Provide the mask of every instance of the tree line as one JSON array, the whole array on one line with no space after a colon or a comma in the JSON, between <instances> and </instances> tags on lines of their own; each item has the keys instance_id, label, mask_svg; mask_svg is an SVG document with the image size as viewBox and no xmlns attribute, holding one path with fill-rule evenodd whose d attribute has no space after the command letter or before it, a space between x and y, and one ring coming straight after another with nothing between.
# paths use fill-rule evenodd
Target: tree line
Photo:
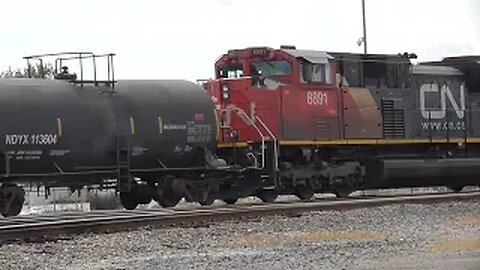
<instances>
[{"instance_id":1,"label":"tree line","mask_svg":"<svg viewBox=\"0 0 480 270\"><path fill-rule=\"evenodd\" d=\"M0 78L29 78L27 77L36 78L52 78L54 74L55 69L51 63L42 64L38 63L37 63L33 65L30 65L30 72L28 67L22 68L16 68L12 69L10 66L7 70L0 72Z\"/></svg>"}]
</instances>

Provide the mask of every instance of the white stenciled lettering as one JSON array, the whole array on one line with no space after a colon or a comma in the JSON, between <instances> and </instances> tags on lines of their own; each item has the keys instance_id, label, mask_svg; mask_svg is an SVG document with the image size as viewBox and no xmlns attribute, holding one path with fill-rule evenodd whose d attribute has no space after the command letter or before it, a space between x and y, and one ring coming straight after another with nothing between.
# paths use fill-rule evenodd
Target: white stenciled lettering
<instances>
[{"instance_id":1,"label":"white stenciled lettering","mask_svg":"<svg viewBox=\"0 0 480 270\"><path fill-rule=\"evenodd\" d=\"M52 145L57 144L58 140L57 135L55 134L30 134L32 135L26 134L9 134L5 135L5 144L8 145Z\"/></svg>"},{"instance_id":2,"label":"white stenciled lettering","mask_svg":"<svg viewBox=\"0 0 480 270\"><path fill-rule=\"evenodd\" d=\"M13 134L9 135L6 135L5 140L7 145L21 145L28 144L28 135L20 134Z\"/></svg>"},{"instance_id":3,"label":"white stenciled lettering","mask_svg":"<svg viewBox=\"0 0 480 270\"><path fill-rule=\"evenodd\" d=\"M463 121L448 122L436 121L432 121L430 122L422 122L421 125L423 130L430 130L439 131L444 130L461 131L466 129L466 123Z\"/></svg>"},{"instance_id":4,"label":"white stenciled lettering","mask_svg":"<svg viewBox=\"0 0 480 270\"><path fill-rule=\"evenodd\" d=\"M320 91L308 91L307 94L306 99L307 105L312 106L318 106L327 105L328 103L328 96L326 92Z\"/></svg>"}]
</instances>

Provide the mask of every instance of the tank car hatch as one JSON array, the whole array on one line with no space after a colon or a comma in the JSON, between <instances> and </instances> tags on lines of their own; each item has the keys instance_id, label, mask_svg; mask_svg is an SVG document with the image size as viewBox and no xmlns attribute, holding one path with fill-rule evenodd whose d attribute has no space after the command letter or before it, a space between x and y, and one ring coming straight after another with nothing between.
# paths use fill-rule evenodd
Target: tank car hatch
<instances>
[{"instance_id":1,"label":"tank car hatch","mask_svg":"<svg viewBox=\"0 0 480 270\"><path fill-rule=\"evenodd\" d=\"M28 78L33 77L31 61L37 61L39 69L37 76L41 78L46 78L45 65L46 60L54 59L54 65L52 75L53 79L58 80L63 80L82 87L84 84L88 84L96 86L107 86L113 90L116 82L114 72L114 66L113 61L114 53L102 54L95 54L91 52L60 52L62 53L57 53L34 55L24 57L27 61ZM98 70L98 61L103 60L106 64L106 75L100 76ZM85 61L91 61L91 66L89 67L85 66ZM88 70L91 70L90 74L86 74ZM75 69L79 74L71 70Z\"/></svg>"}]
</instances>

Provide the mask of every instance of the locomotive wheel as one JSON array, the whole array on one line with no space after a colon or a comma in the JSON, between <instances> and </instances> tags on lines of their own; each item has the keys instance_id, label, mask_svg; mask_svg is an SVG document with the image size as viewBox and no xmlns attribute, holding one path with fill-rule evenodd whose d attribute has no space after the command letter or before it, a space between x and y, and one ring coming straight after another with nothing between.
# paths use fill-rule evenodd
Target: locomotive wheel
<instances>
[{"instance_id":1,"label":"locomotive wheel","mask_svg":"<svg viewBox=\"0 0 480 270\"><path fill-rule=\"evenodd\" d=\"M22 188L15 184L9 184L7 185L3 185L1 188L4 193L4 206L1 213L4 217L17 216L21 211L23 207L23 204L25 200L25 192Z\"/></svg>"},{"instance_id":2,"label":"locomotive wheel","mask_svg":"<svg viewBox=\"0 0 480 270\"><path fill-rule=\"evenodd\" d=\"M463 188L463 186L448 186L448 188L454 192L460 192Z\"/></svg>"},{"instance_id":3,"label":"locomotive wheel","mask_svg":"<svg viewBox=\"0 0 480 270\"><path fill-rule=\"evenodd\" d=\"M295 195L302 200L311 200L314 195L314 191L312 187L308 184L304 185L300 185L296 186L295 191Z\"/></svg>"},{"instance_id":4,"label":"locomotive wheel","mask_svg":"<svg viewBox=\"0 0 480 270\"><path fill-rule=\"evenodd\" d=\"M278 195L277 191L273 190L261 190L258 196L263 202L267 203L271 203L275 201L277 199Z\"/></svg>"},{"instance_id":5,"label":"locomotive wheel","mask_svg":"<svg viewBox=\"0 0 480 270\"><path fill-rule=\"evenodd\" d=\"M334 190L333 192L336 196L338 198L348 198L349 196L352 192L351 190L347 189L336 189L338 190Z\"/></svg>"},{"instance_id":6,"label":"locomotive wheel","mask_svg":"<svg viewBox=\"0 0 480 270\"><path fill-rule=\"evenodd\" d=\"M123 207L128 210L134 210L138 205L138 200L137 200L132 192L121 192L120 195L121 202Z\"/></svg>"},{"instance_id":7,"label":"locomotive wheel","mask_svg":"<svg viewBox=\"0 0 480 270\"><path fill-rule=\"evenodd\" d=\"M174 189L174 183L176 179L175 177L170 175L163 178L164 179L160 182L161 190L157 189L157 193L155 198L158 204L163 207L167 208L168 207L173 207L177 205L181 199L181 198L182 197L177 195Z\"/></svg>"},{"instance_id":8,"label":"locomotive wheel","mask_svg":"<svg viewBox=\"0 0 480 270\"><path fill-rule=\"evenodd\" d=\"M199 203L200 205L205 206L212 205L214 203L215 199L213 196L208 195L204 200L200 200Z\"/></svg>"},{"instance_id":9,"label":"locomotive wheel","mask_svg":"<svg viewBox=\"0 0 480 270\"><path fill-rule=\"evenodd\" d=\"M231 205L235 204L238 200L238 198L233 198L229 199L224 199L223 201L227 204Z\"/></svg>"}]
</instances>

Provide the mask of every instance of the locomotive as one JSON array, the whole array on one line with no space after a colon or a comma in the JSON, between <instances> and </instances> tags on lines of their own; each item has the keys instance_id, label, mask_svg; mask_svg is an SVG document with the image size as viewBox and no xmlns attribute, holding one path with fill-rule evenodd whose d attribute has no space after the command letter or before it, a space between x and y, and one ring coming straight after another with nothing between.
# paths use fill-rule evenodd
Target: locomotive
<instances>
[{"instance_id":1,"label":"locomotive","mask_svg":"<svg viewBox=\"0 0 480 270\"><path fill-rule=\"evenodd\" d=\"M302 199L310 199L316 192L331 192L343 198L355 190L387 188L433 186L446 186L457 192L467 185L480 185L480 56L449 57L437 62L412 64L411 59L417 55L407 53L394 55L341 53L297 49L293 46L283 46L279 49L257 47L228 51L215 62L215 79L204 82L204 88L215 104L221 127L219 136L220 156L231 162L256 163L260 169L260 185L255 194L266 202L271 202L280 194L295 194ZM251 158L241 160L246 155Z\"/></svg>"},{"instance_id":2,"label":"locomotive","mask_svg":"<svg viewBox=\"0 0 480 270\"><path fill-rule=\"evenodd\" d=\"M55 56L55 70L51 79L0 79L1 159L0 213L4 216L16 215L21 211L25 194L22 184L29 183L47 187L65 186L75 190L88 186L116 189L126 210L154 201L165 207L175 206L182 198L208 206L217 198L231 204L239 198L255 195L266 202L273 202L279 194L294 194L303 199L310 199L315 193L332 192L339 196L346 196L355 190L382 188L430 186L447 186L457 191L468 185L480 185L480 128L477 120L480 116L480 56L446 58L439 62L411 64L412 54L390 55L341 53L299 50L293 47L272 48L257 47L228 51L215 64L215 78L206 81L201 85L186 81L164 80L116 80L113 71L113 54L99 55L87 52L26 56L27 62ZM99 80L97 76L97 60L106 58L107 79ZM63 64L71 60L80 62L80 74L71 74ZM91 59L94 79L85 79L83 65Z\"/></svg>"}]
</instances>

